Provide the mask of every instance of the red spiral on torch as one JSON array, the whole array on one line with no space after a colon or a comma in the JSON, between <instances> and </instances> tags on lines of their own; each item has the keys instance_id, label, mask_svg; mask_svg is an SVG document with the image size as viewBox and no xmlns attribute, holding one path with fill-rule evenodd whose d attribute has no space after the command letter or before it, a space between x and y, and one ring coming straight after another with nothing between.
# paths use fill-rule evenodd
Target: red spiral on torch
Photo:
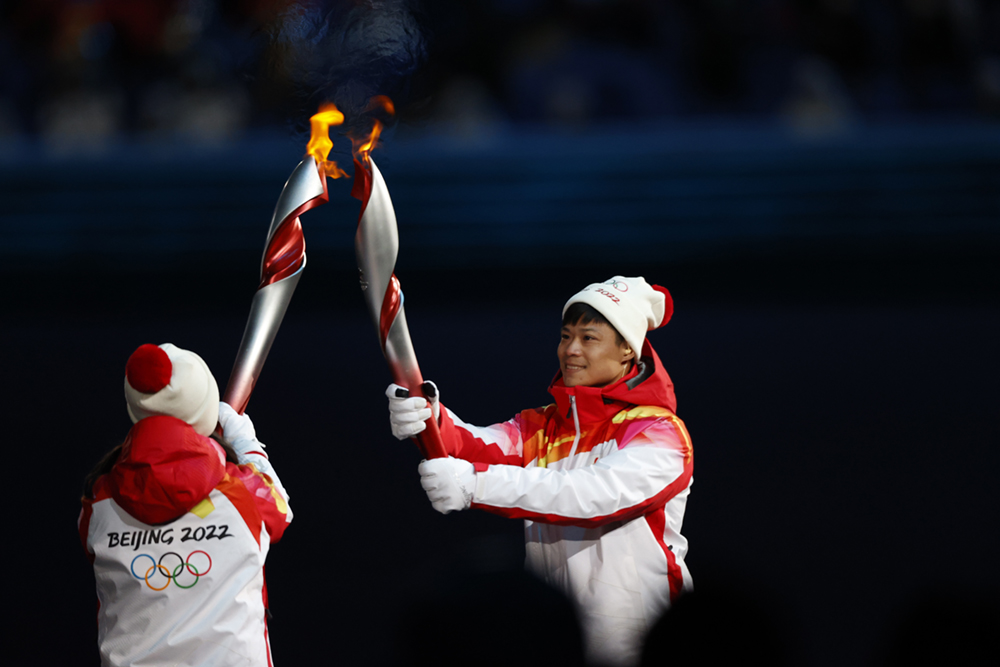
<instances>
[{"instance_id":1,"label":"red spiral on torch","mask_svg":"<svg viewBox=\"0 0 1000 667\"><path fill-rule=\"evenodd\" d=\"M385 346L389 331L397 316L402 304L402 294L399 281L393 272L391 277L384 296L380 313L379 330L380 340L383 351L385 350Z\"/></svg>"},{"instance_id":2,"label":"red spiral on torch","mask_svg":"<svg viewBox=\"0 0 1000 667\"><path fill-rule=\"evenodd\" d=\"M368 203L370 199L373 183L371 174L356 157L354 160L354 175L351 196L361 201L361 208L359 216L359 220L363 216Z\"/></svg>"},{"instance_id":3,"label":"red spiral on torch","mask_svg":"<svg viewBox=\"0 0 1000 667\"><path fill-rule=\"evenodd\" d=\"M323 194L305 202L295 209L281 222L268 243L262 264L261 279L258 290L266 286L280 281L296 273L303 266L305 259L305 244L304 235L299 216L309 210L328 202L329 198L327 190L325 173L321 165L317 165L323 186Z\"/></svg>"},{"instance_id":4,"label":"red spiral on torch","mask_svg":"<svg viewBox=\"0 0 1000 667\"><path fill-rule=\"evenodd\" d=\"M262 264L260 288L279 281L292 275L302 267L305 255L305 246L304 235L299 218L295 217L290 221L283 222L269 241Z\"/></svg>"}]
</instances>

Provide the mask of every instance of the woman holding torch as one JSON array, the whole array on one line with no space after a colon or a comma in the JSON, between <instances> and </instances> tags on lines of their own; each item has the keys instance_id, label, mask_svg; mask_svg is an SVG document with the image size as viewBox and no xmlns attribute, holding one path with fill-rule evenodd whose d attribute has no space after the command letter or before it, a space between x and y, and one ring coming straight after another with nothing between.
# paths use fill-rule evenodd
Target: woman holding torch
<instances>
[{"instance_id":1,"label":"woman holding torch","mask_svg":"<svg viewBox=\"0 0 1000 667\"><path fill-rule=\"evenodd\" d=\"M201 356L169 344L139 346L127 361L124 385L128 413L134 424L123 443L109 452L86 480L79 525L80 538L94 569L99 600L98 639L102 665L232 665L268 667L272 664L267 633L267 597L263 568L270 544L278 541L292 517L287 498L249 419L220 401L217 383ZM218 424L222 424L222 442L211 437Z\"/></svg>"},{"instance_id":2,"label":"woman holding torch","mask_svg":"<svg viewBox=\"0 0 1000 667\"><path fill-rule=\"evenodd\" d=\"M473 508L525 520L526 566L576 600L581 613L588 657L593 663L629 665L637 662L646 630L682 592L692 586L684 560L688 541L679 533L692 480L693 457L690 437L677 415L672 382L645 334L667 322L674 310L669 292L642 279L617 276L604 283L591 284L565 303L558 350L559 371L548 389L556 402L544 407L525 410L505 422L486 427L469 426L450 410L409 395L404 388L392 384L387 391L393 434L401 440L421 432L433 413L449 457L426 460L419 467L421 482L434 508L443 513Z\"/></svg>"}]
</instances>

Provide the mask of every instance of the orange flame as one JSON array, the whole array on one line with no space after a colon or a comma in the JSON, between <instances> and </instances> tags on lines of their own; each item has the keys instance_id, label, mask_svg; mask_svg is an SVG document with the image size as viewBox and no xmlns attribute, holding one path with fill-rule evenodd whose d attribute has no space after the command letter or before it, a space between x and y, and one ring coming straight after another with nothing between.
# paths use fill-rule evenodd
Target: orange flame
<instances>
[{"instance_id":1,"label":"orange flame","mask_svg":"<svg viewBox=\"0 0 1000 667\"><path fill-rule=\"evenodd\" d=\"M384 126L382 122L377 119L374 119L372 128L367 137L357 138L352 138L352 150L356 158L367 163L368 156L377 143L379 137ZM367 106L366 111L371 111L380 109L389 115L394 115L395 111L394 106L390 98L384 95L378 95L371 98Z\"/></svg>"},{"instance_id":2,"label":"orange flame","mask_svg":"<svg viewBox=\"0 0 1000 667\"><path fill-rule=\"evenodd\" d=\"M394 105L390 98L384 95L378 95L371 98L367 107L368 112L374 110L380 107L387 113L390 115L395 115Z\"/></svg>"},{"instance_id":3,"label":"orange flame","mask_svg":"<svg viewBox=\"0 0 1000 667\"><path fill-rule=\"evenodd\" d=\"M326 159L333 146L333 142L329 137L329 126L343 124L344 116L334 104L325 103L320 106L320 111L310 118L311 133L310 140L307 146L307 154L313 156L324 171L327 176L334 179L348 176L334 161Z\"/></svg>"},{"instance_id":4,"label":"orange flame","mask_svg":"<svg viewBox=\"0 0 1000 667\"><path fill-rule=\"evenodd\" d=\"M356 139L352 138L353 152L356 158L363 161L367 161L370 153L376 144L384 125L377 119L373 121L373 126L368 136L360 139Z\"/></svg>"}]
</instances>

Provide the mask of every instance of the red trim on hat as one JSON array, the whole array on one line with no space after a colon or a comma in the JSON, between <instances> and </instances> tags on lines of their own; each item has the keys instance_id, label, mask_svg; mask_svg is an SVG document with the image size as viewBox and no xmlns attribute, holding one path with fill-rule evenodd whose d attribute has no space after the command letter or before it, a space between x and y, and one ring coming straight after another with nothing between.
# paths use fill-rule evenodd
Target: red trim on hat
<instances>
[{"instance_id":1,"label":"red trim on hat","mask_svg":"<svg viewBox=\"0 0 1000 667\"><path fill-rule=\"evenodd\" d=\"M135 350L127 361L126 370L126 377L131 387L140 392L150 394L158 392L169 384L172 374L172 364L167 353L156 345L144 344Z\"/></svg>"},{"instance_id":2,"label":"red trim on hat","mask_svg":"<svg viewBox=\"0 0 1000 667\"><path fill-rule=\"evenodd\" d=\"M664 315L662 321L657 327L658 328L664 326L671 318L674 310L674 306L672 296L666 288L658 285L650 285L653 289L663 294L665 298L664 307Z\"/></svg>"}]
</instances>

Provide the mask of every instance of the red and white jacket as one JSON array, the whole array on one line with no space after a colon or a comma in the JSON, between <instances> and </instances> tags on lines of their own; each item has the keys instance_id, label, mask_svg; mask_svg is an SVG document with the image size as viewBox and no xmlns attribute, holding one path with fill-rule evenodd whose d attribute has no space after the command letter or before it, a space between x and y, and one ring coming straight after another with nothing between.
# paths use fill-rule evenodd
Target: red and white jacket
<instances>
[{"instance_id":1,"label":"red and white jacket","mask_svg":"<svg viewBox=\"0 0 1000 667\"><path fill-rule=\"evenodd\" d=\"M680 532L685 506L692 482L693 458L691 440L682 421L675 414L676 401L671 380L647 340L640 361L626 377L606 387L566 387L558 375L549 388L556 402L543 408L525 410L506 422L486 427L469 426L448 409L441 412L441 432L449 454L473 462L477 471L472 507L525 521L527 567L546 580L564 590L579 603L590 659L611 664L627 664L636 660L645 631L691 582L684 560L688 543Z\"/></svg>"},{"instance_id":2,"label":"red and white jacket","mask_svg":"<svg viewBox=\"0 0 1000 667\"><path fill-rule=\"evenodd\" d=\"M226 462L222 448L180 420L167 416L153 416L138 421L129 433L116 466L94 484L93 498L84 498L79 523L80 537L94 568L99 602L98 637L102 665L271 666L266 620L267 597L263 568L270 544L279 540L292 517L285 493L262 451L241 451L239 465Z\"/></svg>"}]
</instances>

